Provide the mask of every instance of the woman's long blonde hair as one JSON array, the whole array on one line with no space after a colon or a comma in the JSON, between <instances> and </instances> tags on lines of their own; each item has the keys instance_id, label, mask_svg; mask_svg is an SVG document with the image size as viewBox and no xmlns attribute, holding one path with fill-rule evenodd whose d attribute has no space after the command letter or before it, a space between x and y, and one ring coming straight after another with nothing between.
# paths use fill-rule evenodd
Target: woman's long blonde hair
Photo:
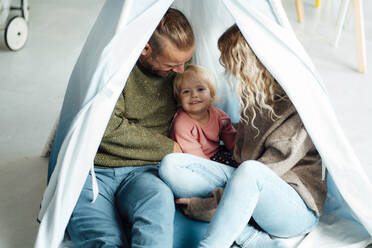
<instances>
[{"instance_id":1,"label":"woman's long blonde hair","mask_svg":"<svg viewBox=\"0 0 372 248\"><path fill-rule=\"evenodd\" d=\"M275 113L274 108L275 99L276 99L281 88L270 73L259 60L249 46L236 24L235 24L223 33L223 34L218 41L218 47L221 53L220 62L232 80L232 76L236 77L237 82L236 89L240 97L239 97L242 108L240 117L242 121L247 123L250 122L253 128L258 129L253 123L258 111L261 115L264 109L267 110L272 120L278 117ZM252 116L250 120L248 113Z\"/></svg>"}]
</instances>

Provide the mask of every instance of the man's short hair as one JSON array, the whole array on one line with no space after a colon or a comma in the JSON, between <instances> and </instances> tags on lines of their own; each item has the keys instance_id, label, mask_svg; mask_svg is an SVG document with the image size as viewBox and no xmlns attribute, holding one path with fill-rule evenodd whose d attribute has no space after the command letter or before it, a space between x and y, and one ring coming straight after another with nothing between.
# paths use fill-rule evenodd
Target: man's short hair
<instances>
[{"instance_id":1,"label":"man's short hair","mask_svg":"<svg viewBox=\"0 0 372 248\"><path fill-rule=\"evenodd\" d=\"M164 39L168 39L177 49L182 50L187 50L193 47L195 40L193 31L191 26L184 14L178 10L171 8L169 8L158 25L148 43L149 43L152 49L152 55L153 57L161 54L163 47Z\"/></svg>"}]
</instances>

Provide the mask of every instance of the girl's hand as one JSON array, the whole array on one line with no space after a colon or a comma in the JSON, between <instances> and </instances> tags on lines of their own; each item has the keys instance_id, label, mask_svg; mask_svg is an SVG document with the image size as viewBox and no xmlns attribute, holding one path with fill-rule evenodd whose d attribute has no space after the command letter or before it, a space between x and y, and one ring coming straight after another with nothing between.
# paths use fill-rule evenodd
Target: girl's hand
<instances>
[{"instance_id":1,"label":"girl's hand","mask_svg":"<svg viewBox=\"0 0 372 248\"><path fill-rule=\"evenodd\" d=\"M229 121L224 119L223 121L222 119L222 126L224 127L229 124Z\"/></svg>"}]
</instances>

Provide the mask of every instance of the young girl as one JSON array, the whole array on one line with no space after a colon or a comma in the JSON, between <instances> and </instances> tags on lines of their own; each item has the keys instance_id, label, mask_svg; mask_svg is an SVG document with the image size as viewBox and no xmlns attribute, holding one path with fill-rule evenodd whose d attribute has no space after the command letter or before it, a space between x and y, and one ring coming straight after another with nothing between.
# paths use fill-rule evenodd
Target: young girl
<instances>
[{"instance_id":1,"label":"young girl","mask_svg":"<svg viewBox=\"0 0 372 248\"><path fill-rule=\"evenodd\" d=\"M227 73L236 78L236 86L241 104L241 120L238 126L236 143L234 149L234 158L240 164L238 168L230 170L224 165L214 166L213 173L208 174L204 173L205 168L213 166L201 160L189 159L188 154L182 154L165 157L170 168L173 164L172 173L167 176L173 179L172 184L167 183L170 187L185 188L181 201L188 206L188 211L192 212L195 206L206 200L197 197L203 197L212 186L225 188L217 209L203 239L199 244L198 248L224 248L232 246L245 248L252 247L287 247L283 243L277 240L272 240L269 235L279 237L292 237L305 234L316 225L321 214L326 195L326 181L322 177L321 159L292 103L270 73L262 64L252 51L238 27L234 25L221 36L218 42L218 47L221 52L220 61ZM249 221L252 217L262 230L252 227ZM190 184L199 184L190 188ZM164 162L164 168L168 168Z\"/></svg>"},{"instance_id":2,"label":"young girl","mask_svg":"<svg viewBox=\"0 0 372 248\"><path fill-rule=\"evenodd\" d=\"M234 147L236 131L232 124L230 119L226 113L211 105L215 99L215 79L213 75L210 71L203 67L195 65L188 65L183 74L178 74L174 81L174 94L181 108L179 109L174 118L172 127L171 136L180 146L183 152L195 155L203 158L212 160L233 166L236 166L236 162L232 158L232 151ZM220 140L224 141L224 146L220 146Z\"/></svg>"}]
</instances>

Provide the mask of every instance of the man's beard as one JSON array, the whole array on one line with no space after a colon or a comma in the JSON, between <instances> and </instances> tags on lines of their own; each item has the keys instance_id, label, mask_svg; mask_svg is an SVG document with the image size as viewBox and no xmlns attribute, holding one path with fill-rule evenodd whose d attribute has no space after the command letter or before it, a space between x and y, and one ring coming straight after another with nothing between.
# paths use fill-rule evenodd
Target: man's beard
<instances>
[{"instance_id":1,"label":"man's beard","mask_svg":"<svg viewBox=\"0 0 372 248\"><path fill-rule=\"evenodd\" d=\"M148 62L148 60L142 58L141 60L141 58L138 60L143 69L147 72L153 75L161 77L167 77L171 71L166 71L158 70L154 69L153 65Z\"/></svg>"}]
</instances>

